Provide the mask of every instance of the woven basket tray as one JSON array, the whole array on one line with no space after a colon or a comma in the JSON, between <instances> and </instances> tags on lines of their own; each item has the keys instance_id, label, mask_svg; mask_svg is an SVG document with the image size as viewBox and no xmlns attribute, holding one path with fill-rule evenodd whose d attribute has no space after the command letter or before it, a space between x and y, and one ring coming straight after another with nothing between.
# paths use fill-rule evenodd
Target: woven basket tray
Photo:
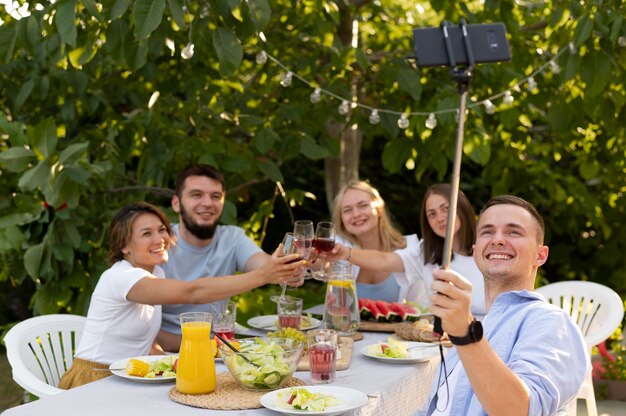
<instances>
[{"instance_id":1,"label":"woven basket tray","mask_svg":"<svg viewBox=\"0 0 626 416\"><path fill-rule=\"evenodd\" d=\"M191 395L180 393L174 386L169 392L170 399L178 403L195 407L218 410L227 410L250 409L261 408L260 398L269 391L252 391L243 389L231 375L229 372L217 374L217 387L215 391L209 394ZM282 387L289 387L305 385L303 381L297 378L293 377Z\"/></svg>"}]
</instances>

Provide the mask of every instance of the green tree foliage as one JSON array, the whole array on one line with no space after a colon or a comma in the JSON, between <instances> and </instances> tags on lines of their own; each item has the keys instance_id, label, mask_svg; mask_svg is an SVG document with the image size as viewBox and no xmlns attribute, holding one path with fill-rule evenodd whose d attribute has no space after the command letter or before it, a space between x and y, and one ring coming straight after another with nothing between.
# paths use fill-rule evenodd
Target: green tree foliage
<instances>
[{"instance_id":1,"label":"green tree foliage","mask_svg":"<svg viewBox=\"0 0 626 416\"><path fill-rule=\"evenodd\" d=\"M0 193L0 280L17 286L32 282L36 288L30 306L37 315L61 310L83 313L100 272L105 268L107 226L113 212L126 202L143 199L168 207L175 174L191 161L216 165L227 174L230 195L223 221L242 225L261 242L268 222L281 209L273 183L283 181L288 203L305 208L323 200L322 160L341 154L341 142L328 126L337 124L358 129L363 138L361 175L383 186L391 209L402 223L414 222L422 192L431 182L448 181L456 131L454 111L459 96L446 68L419 69L411 59L413 27L438 25L443 19L473 23L500 21L505 22L514 59L509 63L477 66L470 88L470 106L466 120L462 186L478 208L491 194L514 193L533 201L546 216L551 256L546 275L550 280L590 279L626 292L624 203L626 150L624 122L626 47L625 10L620 1L445 1L420 2L353 0L255 0L241 1L119 0L107 2L64 0L28 4L28 16L20 19L0 9ZM341 101L325 93L316 105L308 98L316 86L380 110L381 122L371 126L367 109L359 105L343 117L336 111ZM411 115L409 129L398 129L397 113L441 111L435 130L424 127L425 115ZM487 114L482 105L471 105L510 89L515 101L506 105L500 95L494 99L496 114ZM537 87L529 91L527 83L517 84L545 65L535 77ZM288 70L295 74L291 87L282 87L279 82ZM271 58L263 64L254 60L263 49ZM546 65L555 57L560 71ZM398 197L387 190L405 192Z\"/></svg>"}]
</instances>

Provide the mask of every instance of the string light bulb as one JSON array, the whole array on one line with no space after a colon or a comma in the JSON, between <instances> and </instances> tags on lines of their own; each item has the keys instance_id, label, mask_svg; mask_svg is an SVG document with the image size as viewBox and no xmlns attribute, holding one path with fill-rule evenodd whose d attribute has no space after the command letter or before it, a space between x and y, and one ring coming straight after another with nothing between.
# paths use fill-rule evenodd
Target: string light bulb
<instances>
[{"instance_id":1,"label":"string light bulb","mask_svg":"<svg viewBox=\"0 0 626 416\"><path fill-rule=\"evenodd\" d=\"M510 105L514 102L514 98L509 90L507 90L504 95L503 99L503 103L507 104L505 105Z\"/></svg>"},{"instance_id":2,"label":"string light bulb","mask_svg":"<svg viewBox=\"0 0 626 416\"><path fill-rule=\"evenodd\" d=\"M369 117L369 120L370 124L375 125L379 123L380 121L380 116L377 109L373 109Z\"/></svg>"},{"instance_id":3,"label":"string light bulb","mask_svg":"<svg viewBox=\"0 0 626 416\"><path fill-rule=\"evenodd\" d=\"M257 54L255 58L255 62L260 65L262 65L266 63L268 58L267 53L263 50Z\"/></svg>"},{"instance_id":4,"label":"string light bulb","mask_svg":"<svg viewBox=\"0 0 626 416\"><path fill-rule=\"evenodd\" d=\"M527 81L527 87L528 91L532 91L536 89L537 87L537 83L534 78L533 76L530 76Z\"/></svg>"},{"instance_id":5,"label":"string light bulb","mask_svg":"<svg viewBox=\"0 0 626 416\"><path fill-rule=\"evenodd\" d=\"M575 55L577 52L577 50L575 46L574 42L569 42L568 44L569 52L571 55Z\"/></svg>"},{"instance_id":6,"label":"string light bulb","mask_svg":"<svg viewBox=\"0 0 626 416\"><path fill-rule=\"evenodd\" d=\"M321 89L319 88L315 88L314 92L310 95L310 102L314 104L319 103L321 100Z\"/></svg>"},{"instance_id":7,"label":"string light bulb","mask_svg":"<svg viewBox=\"0 0 626 416\"><path fill-rule=\"evenodd\" d=\"M552 60L549 64L551 71L555 75L560 73L561 72L561 68L560 67L556 62L557 61Z\"/></svg>"},{"instance_id":8,"label":"string light bulb","mask_svg":"<svg viewBox=\"0 0 626 416\"><path fill-rule=\"evenodd\" d=\"M190 59L193 57L194 53L194 44L190 42L181 50L181 57L186 60Z\"/></svg>"},{"instance_id":9,"label":"string light bulb","mask_svg":"<svg viewBox=\"0 0 626 416\"><path fill-rule=\"evenodd\" d=\"M425 122L425 125L427 128L432 130L432 129L436 128L437 124L437 120L436 117L434 113L430 113L428 117Z\"/></svg>"},{"instance_id":10,"label":"string light bulb","mask_svg":"<svg viewBox=\"0 0 626 416\"><path fill-rule=\"evenodd\" d=\"M280 82L280 85L284 87L288 87L292 85L292 77L293 75L291 71L288 71L282 78Z\"/></svg>"},{"instance_id":11,"label":"string light bulb","mask_svg":"<svg viewBox=\"0 0 626 416\"><path fill-rule=\"evenodd\" d=\"M338 110L339 114L344 115L348 114L348 113L350 109L350 105L348 101L344 99L338 108Z\"/></svg>"},{"instance_id":12,"label":"string light bulb","mask_svg":"<svg viewBox=\"0 0 626 416\"><path fill-rule=\"evenodd\" d=\"M495 113L496 108L495 108L494 104L488 99L484 101L485 112L490 115Z\"/></svg>"},{"instance_id":13,"label":"string light bulb","mask_svg":"<svg viewBox=\"0 0 626 416\"><path fill-rule=\"evenodd\" d=\"M409 127L409 121L407 115L404 113L403 113L398 120L397 124L400 129L405 129Z\"/></svg>"}]
</instances>

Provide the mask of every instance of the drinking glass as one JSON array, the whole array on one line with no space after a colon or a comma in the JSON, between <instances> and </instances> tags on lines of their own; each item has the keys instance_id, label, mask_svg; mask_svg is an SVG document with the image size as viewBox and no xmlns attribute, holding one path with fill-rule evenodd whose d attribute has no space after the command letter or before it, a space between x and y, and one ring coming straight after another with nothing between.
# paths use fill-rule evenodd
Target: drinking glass
<instances>
[{"instance_id":1,"label":"drinking glass","mask_svg":"<svg viewBox=\"0 0 626 416\"><path fill-rule=\"evenodd\" d=\"M311 256L312 252L311 248L314 237L314 231L313 222L309 220L297 220L294 224L294 234L302 236L303 238L302 245L303 243L303 258L308 261L312 261ZM305 279L313 277L313 273L309 267L305 272Z\"/></svg>"},{"instance_id":2,"label":"drinking glass","mask_svg":"<svg viewBox=\"0 0 626 416\"><path fill-rule=\"evenodd\" d=\"M280 329L288 327L298 329L300 328L301 319L303 303L303 299L289 296L284 296L286 297L279 298L277 302L278 328Z\"/></svg>"},{"instance_id":3,"label":"drinking glass","mask_svg":"<svg viewBox=\"0 0 626 416\"><path fill-rule=\"evenodd\" d=\"M234 301L226 301L212 306L213 318L213 332L227 339L234 339L234 335L236 323L236 319L237 303ZM219 344L219 337L218 342Z\"/></svg>"},{"instance_id":4,"label":"drinking glass","mask_svg":"<svg viewBox=\"0 0 626 416\"><path fill-rule=\"evenodd\" d=\"M317 251L317 252L322 253L330 252L335 246L335 225L331 222L322 221L317 224L313 245ZM320 268L315 277L319 279L326 279L329 274L325 271L330 268L330 263L322 261Z\"/></svg>"},{"instance_id":5,"label":"drinking glass","mask_svg":"<svg viewBox=\"0 0 626 416\"><path fill-rule=\"evenodd\" d=\"M299 257L289 261L288 263L291 263L302 260L307 254L305 250L304 238L300 235L290 232L286 232L282 242L282 248L281 257L292 254L299 254ZM276 302L280 299L286 298L287 281L283 281L279 283L281 287L281 297L273 296L270 299ZM292 280L297 281L299 276L294 276Z\"/></svg>"},{"instance_id":6,"label":"drinking glass","mask_svg":"<svg viewBox=\"0 0 626 416\"><path fill-rule=\"evenodd\" d=\"M331 329L320 329L306 332L307 340L311 380L312 384L332 383L335 379L336 362L338 342L338 335L336 331Z\"/></svg>"}]
</instances>

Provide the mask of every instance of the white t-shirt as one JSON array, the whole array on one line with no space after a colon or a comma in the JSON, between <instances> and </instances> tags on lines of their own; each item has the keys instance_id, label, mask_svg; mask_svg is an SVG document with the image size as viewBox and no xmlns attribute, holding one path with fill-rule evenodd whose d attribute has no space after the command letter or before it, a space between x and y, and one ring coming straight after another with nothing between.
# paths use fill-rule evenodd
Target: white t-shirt
<instances>
[{"instance_id":1,"label":"white t-shirt","mask_svg":"<svg viewBox=\"0 0 626 416\"><path fill-rule=\"evenodd\" d=\"M155 266L152 274L141 268L135 267L125 260L115 263L102 274L92 295L84 331L76 352L76 356L83 359L104 364L109 364L117 360L124 358L149 355L152 345L161 325L161 305L148 305L131 302L126 297L131 288L140 280L146 277L157 278L164 278L164 272L159 266Z\"/></svg>"},{"instance_id":2,"label":"white t-shirt","mask_svg":"<svg viewBox=\"0 0 626 416\"><path fill-rule=\"evenodd\" d=\"M392 272L388 278L394 278L400 287L397 302L409 301L418 303L420 305L429 305L428 301L430 293L427 289L431 286L425 286L424 282L418 274L410 278L406 277L406 265L405 272ZM418 251L419 243L415 235L404 236L407 246L404 248L393 251L398 254L402 251L408 250L411 252ZM336 235L336 242L348 247L360 247L356 244L352 244L349 240ZM360 269L359 265L353 264L352 268L353 276L357 279Z\"/></svg>"},{"instance_id":3,"label":"white t-shirt","mask_svg":"<svg viewBox=\"0 0 626 416\"><path fill-rule=\"evenodd\" d=\"M426 298L424 306L430 305L430 289L433 279L433 271L439 268L439 265L430 263L424 265L423 241L419 240L416 235L406 236L407 244L406 248L394 251L401 257L406 272L398 277L407 279L406 285L412 284L415 280L420 281L424 284L428 294ZM471 307L472 313L477 319L482 319L486 313L484 282L483 276L474 261L473 257L454 253L452 260L450 264L450 268L462 275L472 283L472 300Z\"/></svg>"}]
</instances>

